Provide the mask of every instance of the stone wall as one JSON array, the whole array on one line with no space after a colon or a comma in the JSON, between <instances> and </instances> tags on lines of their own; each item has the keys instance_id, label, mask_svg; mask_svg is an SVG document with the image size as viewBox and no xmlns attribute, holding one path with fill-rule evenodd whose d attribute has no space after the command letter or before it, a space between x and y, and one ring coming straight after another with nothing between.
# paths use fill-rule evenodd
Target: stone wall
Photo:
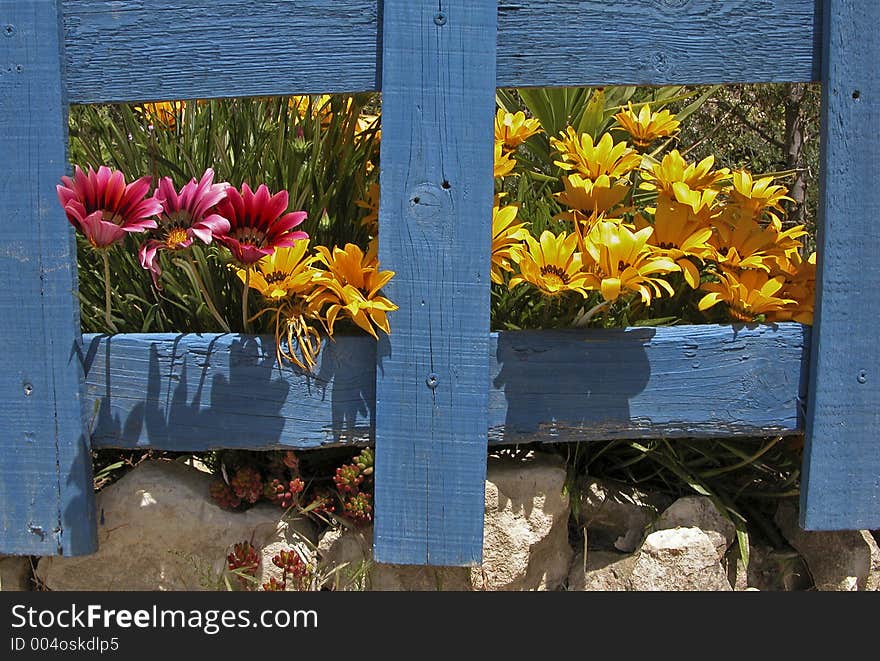
<instances>
[{"instance_id":1,"label":"stone wall","mask_svg":"<svg viewBox=\"0 0 880 661\"><path fill-rule=\"evenodd\" d=\"M390 565L372 562L372 527L343 525L322 529L306 516L285 516L276 506L260 504L240 513L217 508L207 492L212 476L195 468L168 460L145 461L96 496L100 520L98 553L82 557L0 558L0 590L217 590L256 587L281 573L271 561L281 549L293 549L313 567L313 588L391 590L591 590L619 591L696 590L705 591L758 590L880 590L880 550L872 532L807 533L798 528L796 506L787 502L779 507L775 521L791 548L750 547L748 569L742 561L733 524L704 496L689 496L675 500L606 481L583 477L567 494L565 466L558 457L538 453L525 460L490 459L487 470L483 564L473 568L443 568ZM226 556L234 543L249 540L261 554L260 568L252 585L240 581L226 570ZM570 540L579 539L585 539L575 550Z\"/></svg>"}]
</instances>

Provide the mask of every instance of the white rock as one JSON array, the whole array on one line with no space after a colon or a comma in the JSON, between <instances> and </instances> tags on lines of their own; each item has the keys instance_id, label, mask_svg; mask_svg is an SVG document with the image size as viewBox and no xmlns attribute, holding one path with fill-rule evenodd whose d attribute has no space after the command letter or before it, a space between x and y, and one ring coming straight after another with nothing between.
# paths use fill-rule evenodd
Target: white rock
<instances>
[{"instance_id":1,"label":"white rock","mask_svg":"<svg viewBox=\"0 0 880 661\"><path fill-rule=\"evenodd\" d=\"M28 591L32 590L31 581L31 562L29 556L0 556L0 591Z\"/></svg>"},{"instance_id":2,"label":"white rock","mask_svg":"<svg viewBox=\"0 0 880 661\"><path fill-rule=\"evenodd\" d=\"M487 470L483 555L483 565L472 571L471 578L474 588L482 590L553 590L559 588L567 577L573 552L568 541L569 498L563 492L566 476L565 464L560 457L538 454L525 461L490 458Z\"/></svg>"},{"instance_id":3,"label":"white rock","mask_svg":"<svg viewBox=\"0 0 880 661\"><path fill-rule=\"evenodd\" d=\"M736 532L734 524L718 510L710 498L705 496L687 496L678 499L664 511L652 526L652 530L661 530L679 527L695 527L701 529L714 543L718 559L722 559L735 538Z\"/></svg>"},{"instance_id":4,"label":"white rock","mask_svg":"<svg viewBox=\"0 0 880 661\"><path fill-rule=\"evenodd\" d=\"M50 590L207 590L224 589L226 557L236 542L249 541L263 554L259 583L281 573L270 561L281 548L297 548L302 554L309 555L316 541L313 523L302 517L282 518L283 512L275 506L264 502L243 512L225 511L214 504L209 495L210 475L180 463L159 460L143 462L116 482L97 494L96 505L99 514L98 551L93 555L77 557L44 557L39 562L36 574Z\"/></svg>"},{"instance_id":5,"label":"white rock","mask_svg":"<svg viewBox=\"0 0 880 661\"><path fill-rule=\"evenodd\" d=\"M649 534L640 548L635 560L630 577L631 590L639 591L732 591L726 572L718 560L715 544L701 529L692 527L661 530Z\"/></svg>"},{"instance_id":6,"label":"white rock","mask_svg":"<svg viewBox=\"0 0 880 661\"><path fill-rule=\"evenodd\" d=\"M880 591L880 548L870 531L836 531L832 532L806 531L800 528L798 521L798 508L794 503L784 502L779 505L775 517L775 521L783 535L795 550L802 555L810 571L816 589L823 591Z\"/></svg>"},{"instance_id":7,"label":"white rock","mask_svg":"<svg viewBox=\"0 0 880 661\"><path fill-rule=\"evenodd\" d=\"M631 591L631 575L636 556L620 553L590 550L587 554L587 561L585 566L583 552L574 557L568 580L567 589L571 591Z\"/></svg>"},{"instance_id":8,"label":"white rock","mask_svg":"<svg viewBox=\"0 0 880 661\"><path fill-rule=\"evenodd\" d=\"M660 494L648 494L631 486L611 481L586 478L578 483L577 488L579 494L577 518L581 526L585 527L590 548L615 549L628 553L634 551L643 540L650 526L670 501L667 497Z\"/></svg>"},{"instance_id":9,"label":"white rock","mask_svg":"<svg viewBox=\"0 0 880 661\"><path fill-rule=\"evenodd\" d=\"M323 573L333 572L333 566L346 565L337 575L340 585L378 590L550 590L559 588L568 574L572 551L568 542L569 500L564 496L565 468L560 459L540 455L525 462L491 459L488 464L485 498L483 564L475 568L443 568L372 563L372 527L325 532L318 546ZM366 579L362 570L365 564L369 566Z\"/></svg>"}]
</instances>

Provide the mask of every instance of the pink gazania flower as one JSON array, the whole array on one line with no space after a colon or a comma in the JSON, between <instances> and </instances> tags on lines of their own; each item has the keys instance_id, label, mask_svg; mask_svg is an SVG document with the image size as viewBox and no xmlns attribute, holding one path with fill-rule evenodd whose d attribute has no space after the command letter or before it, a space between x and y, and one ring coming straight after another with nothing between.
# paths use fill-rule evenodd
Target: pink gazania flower
<instances>
[{"instance_id":1,"label":"pink gazania flower","mask_svg":"<svg viewBox=\"0 0 880 661\"><path fill-rule=\"evenodd\" d=\"M230 228L230 222L213 209L226 195L226 191L229 185L225 183L213 184L214 171L208 168L197 183L194 177L177 192L170 177L165 177L160 180L154 198L161 206L158 219L157 238L150 238L140 248L138 254L141 265L152 273L154 283L158 284L158 278L161 274L158 256L160 250L182 250L190 247L195 237L206 244L210 244L214 236L228 232Z\"/></svg>"},{"instance_id":2,"label":"pink gazania flower","mask_svg":"<svg viewBox=\"0 0 880 661\"><path fill-rule=\"evenodd\" d=\"M71 224L84 235L95 248L105 248L122 240L126 233L141 232L158 226L153 216L162 210L159 202L151 198L145 199L150 187L151 177L145 176L127 185L123 173L101 165L96 172L90 166L86 174L76 165L74 177L61 176L62 184L56 187L59 200Z\"/></svg>"},{"instance_id":3,"label":"pink gazania flower","mask_svg":"<svg viewBox=\"0 0 880 661\"><path fill-rule=\"evenodd\" d=\"M272 254L276 248L293 246L296 241L308 238L308 234L303 231L290 231L303 222L308 214L304 211L284 212L287 208L289 199L288 192L283 190L271 196L266 184L261 184L254 193L247 184L243 184L241 192L232 187L228 188L226 198L218 204L216 211L230 222L230 228L226 234L215 234L215 239L231 251L235 260L245 268L251 267L264 257Z\"/></svg>"}]
</instances>

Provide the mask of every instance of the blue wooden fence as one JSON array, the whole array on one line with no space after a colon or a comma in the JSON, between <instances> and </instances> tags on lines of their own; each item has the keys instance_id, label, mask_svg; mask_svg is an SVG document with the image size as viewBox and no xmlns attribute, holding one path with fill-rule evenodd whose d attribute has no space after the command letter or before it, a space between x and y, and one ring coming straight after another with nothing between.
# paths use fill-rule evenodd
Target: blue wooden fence
<instances>
[{"instance_id":1,"label":"blue wooden fence","mask_svg":"<svg viewBox=\"0 0 880 661\"><path fill-rule=\"evenodd\" d=\"M81 555L96 549L89 446L203 450L211 448L302 448L376 442L376 557L379 561L439 565L471 565L481 558L486 443L807 433L800 522L808 529L880 528L880 454L875 432L880 422L880 355L873 330L880 303L880 190L875 181L878 163L880 4L865 0L618 0L345 0L0 0L0 150L7 158L0 187L0 330L8 366L0 376L6 425L0 447L0 553ZM492 121L495 87L809 81L823 82L823 153L817 310L812 330L797 324L489 333L489 224L492 195ZM73 234L54 198L54 185L65 171L67 103L382 90L383 96L380 260L398 273L388 291L399 307L390 339L343 338L326 346L314 378L273 371L274 350L263 338L234 335L79 335Z\"/></svg>"}]
</instances>

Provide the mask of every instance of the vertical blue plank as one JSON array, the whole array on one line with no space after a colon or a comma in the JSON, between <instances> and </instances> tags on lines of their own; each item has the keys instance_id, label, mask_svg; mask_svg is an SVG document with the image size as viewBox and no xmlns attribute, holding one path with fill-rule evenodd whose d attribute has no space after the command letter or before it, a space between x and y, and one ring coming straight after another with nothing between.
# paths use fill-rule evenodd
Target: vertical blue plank
<instances>
[{"instance_id":1,"label":"vertical blue plank","mask_svg":"<svg viewBox=\"0 0 880 661\"><path fill-rule=\"evenodd\" d=\"M5 158L0 186L0 340L6 364L0 374L3 434L0 438L0 554L79 554L92 552L96 547L90 455L80 408L81 367L76 350L80 339L73 234L56 199L55 187L65 170L67 112L63 94L59 7L55 0L0 0L0 80L0 153Z\"/></svg>"},{"instance_id":2,"label":"vertical blue plank","mask_svg":"<svg viewBox=\"0 0 880 661\"><path fill-rule=\"evenodd\" d=\"M877 71L880 64L880 2L859 0L826 0L824 4L823 93L821 190L816 314L813 335L806 430L805 463L801 493L801 525L809 530L880 529L880 345L876 334L880 305L880 188L877 183L880 166L880 78Z\"/></svg>"},{"instance_id":3,"label":"vertical blue plank","mask_svg":"<svg viewBox=\"0 0 880 661\"><path fill-rule=\"evenodd\" d=\"M401 308L391 316L390 346L380 347L377 374L376 436L376 497L375 558L380 562L439 565L467 565L481 562L488 419L489 361L489 282L496 24L497 3L492 0L387 0L384 4L382 67L383 121L379 250L383 267L397 272L386 291Z\"/></svg>"}]
</instances>

